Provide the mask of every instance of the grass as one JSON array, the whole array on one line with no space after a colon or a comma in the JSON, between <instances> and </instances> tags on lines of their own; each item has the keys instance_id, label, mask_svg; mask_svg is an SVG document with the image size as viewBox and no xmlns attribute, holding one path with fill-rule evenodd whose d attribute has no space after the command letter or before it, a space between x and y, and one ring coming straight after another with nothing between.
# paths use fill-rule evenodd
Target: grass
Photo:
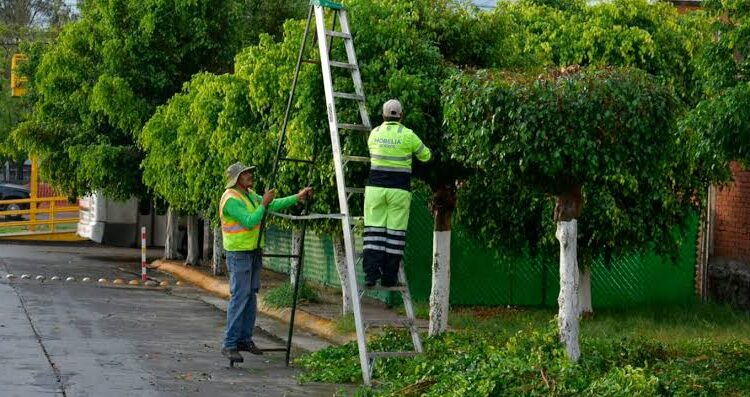
<instances>
[{"instance_id":1,"label":"grass","mask_svg":"<svg viewBox=\"0 0 750 397\"><path fill-rule=\"evenodd\" d=\"M0 234L7 234L25 232L29 231L29 226L21 226L3 227L0 220ZM56 231L75 231L77 228L77 223L66 223L64 224L58 224L54 227ZM35 227L35 231L40 232L45 232L50 230L49 225L38 225Z\"/></svg>"},{"instance_id":2,"label":"grass","mask_svg":"<svg viewBox=\"0 0 750 397\"><path fill-rule=\"evenodd\" d=\"M343 334L349 334L356 331L355 323L353 314L351 313L341 316L334 320L334 328L338 333Z\"/></svg>"},{"instance_id":3,"label":"grass","mask_svg":"<svg viewBox=\"0 0 750 397\"><path fill-rule=\"evenodd\" d=\"M581 335L597 339L606 339L614 336L653 340L669 344L699 338L707 338L716 342L724 342L734 340L750 342L750 314L735 310L728 306L715 304L683 305L645 307L623 310L596 310L592 316L582 319L581 326ZM490 308L454 308L450 316L449 323L452 328L488 332L514 333L520 330L543 327L555 318L556 311L549 309Z\"/></svg>"},{"instance_id":4,"label":"grass","mask_svg":"<svg viewBox=\"0 0 750 397\"><path fill-rule=\"evenodd\" d=\"M264 295L264 303L272 307L279 308L284 308L291 307L293 302L293 289L290 282L286 282L270 290ZM305 283L302 283L298 291L297 304L320 302L320 297L317 291Z\"/></svg>"},{"instance_id":5,"label":"grass","mask_svg":"<svg viewBox=\"0 0 750 397\"><path fill-rule=\"evenodd\" d=\"M750 388L750 314L717 304L640 307L624 310L599 310L581 321L581 360L576 364L570 364L558 339L555 321L556 310L548 309L489 307L453 307L448 320L453 331L434 337L423 337L425 353L412 359L391 359L380 361L374 368L374 378L378 380L378 387L372 389L361 387L356 395L474 396L556 395L561 396L637 395L692 396L722 395L731 396L747 395ZM304 368L301 381L359 383L361 379L356 344L350 343L306 355L296 361ZM403 330L390 330L368 342L372 351L395 351L411 349L411 340ZM341 331L353 330L353 316L343 316L336 323ZM416 306L417 312L426 312L427 304Z\"/></svg>"}]
</instances>

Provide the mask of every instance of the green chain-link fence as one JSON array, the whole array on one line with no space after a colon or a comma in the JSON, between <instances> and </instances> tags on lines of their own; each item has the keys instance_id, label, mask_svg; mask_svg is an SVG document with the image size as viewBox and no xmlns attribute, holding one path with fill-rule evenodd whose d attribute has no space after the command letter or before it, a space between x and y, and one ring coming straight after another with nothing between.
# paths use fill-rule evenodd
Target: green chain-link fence
<instances>
[{"instance_id":1,"label":"green chain-link fence","mask_svg":"<svg viewBox=\"0 0 750 397\"><path fill-rule=\"evenodd\" d=\"M494 305L555 306L559 289L558 257L547 258L519 256L512 260L503 259L495 251L484 246L458 224L453 224L451 250L451 303L457 305ZM609 267L598 261L592 267L592 302L595 308L614 307L626 307L635 304L685 303L694 301L695 244L698 218L692 220L690 231L682 247L676 264L650 253L631 255L613 260ZM427 209L428 194L416 191L413 198L408 233L408 242L405 256L406 270L413 299L418 302L428 302L431 286L431 266L433 221ZM308 233L305 240L305 262L303 277L335 288L340 286L330 237ZM282 253L291 252L291 232L270 228L267 237L267 251ZM281 272L289 272L289 260L272 258L265 261L266 267ZM372 295L390 302L388 294ZM357 269L358 279L362 282L361 264Z\"/></svg>"}]
</instances>

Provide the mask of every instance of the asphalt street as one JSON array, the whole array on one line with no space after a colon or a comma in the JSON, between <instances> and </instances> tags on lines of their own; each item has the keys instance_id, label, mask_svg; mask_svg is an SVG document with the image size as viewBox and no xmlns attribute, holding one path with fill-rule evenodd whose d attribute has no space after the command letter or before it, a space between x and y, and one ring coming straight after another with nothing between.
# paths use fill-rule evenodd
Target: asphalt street
<instances>
[{"instance_id":1,"label":"asphalt street","mask_svg":"<svg viewBox=\"0 0 750 397\"><path fill-rule=\"evenodd\" d=\"M225 321L225 313L213 306L180 291L191 287L164 288L119 286L110 284L114 278L136 279L140 258L140 250L103 247L91 244L56 245L0 244L0 396L282 396L332 396L343 390L337 385L309 384L300 385L295 379L297 369L285 367L283 352L255 356L245 353L245 362L232 369L219 353ZM262 347L284 347L277 339L256 332L255 342ZM149 256L155 259L162 252L149 250ZM100 284L95 281L105 277L110 283ZM166 275L160 274L156 278L171 280ZM12 279L5 278L8 273L17 276ZM68 277L74 277L76 281L63 281ZM52 276L62 277L57 281L51 281ZM89 277L92 281L82 282L83 277ZM30 277L22 280L23 273Z\"/></svg>"}]
</instances>

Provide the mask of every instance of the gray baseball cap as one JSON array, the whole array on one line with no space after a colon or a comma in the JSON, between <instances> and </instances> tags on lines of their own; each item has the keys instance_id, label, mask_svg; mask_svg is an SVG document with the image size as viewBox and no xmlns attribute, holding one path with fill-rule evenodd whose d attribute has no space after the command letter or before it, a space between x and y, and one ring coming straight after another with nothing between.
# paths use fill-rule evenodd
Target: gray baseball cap
<instances>
[{"instance_id":1,"label":"gray baseball cap","mask_svg":"<svg viewBox=\"0 0 750 397\"><path fill-rule=\"evenodd\" d=\"M401 103L395 99L391 99L384 103L383 108L383 117L401 117L402 113L402 108Z\"/></svg>"},{"instance_id":2,"label":"gray baseball cap","mask_svg":"<svg viewBox=\"0 0 750 397\"><path fill-rule=\"evenodd\" d=\"M243 164L239 162L236 162L228 167L226 171L227 182L226 187L228 189L236 185L239 175L243 172L248 171L252 171L257 167L253 166L248 166Z\"/></svg>"}]
</instances>

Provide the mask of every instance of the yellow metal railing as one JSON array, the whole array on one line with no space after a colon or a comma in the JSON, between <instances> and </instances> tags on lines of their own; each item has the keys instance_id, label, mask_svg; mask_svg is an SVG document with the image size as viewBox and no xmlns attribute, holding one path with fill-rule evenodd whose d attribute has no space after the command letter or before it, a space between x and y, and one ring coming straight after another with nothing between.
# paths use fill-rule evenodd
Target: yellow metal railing
<instances>
[{"instance_id":1,"label":"yellow metal railing","mask_svg":"<svg viewBox=\"0 0 750 397\"><path fill-rule=\"evenodd\" d=\"M43 240L70 241L83 240L76 235L79 218L79 208L77 204L68 204L68 198L63 196L45 197L39 197L39 172L37 159L32 157L30 181L30 198L18 199L0 200L0 208L7 208L8 205L27 206L27 209L7 210L0 211L0 240ZM21 217L21 220L13 219ZM60 227L67 224L67 227Z\"/></svg>"},{"instance_id":2,"label":"yellow metal railing","mask_svg":"<svg viewBox=\"0 0 750 397\"><path fill-rule=\"evenodd\" d=\"M0 208L12 204L22 205L28 203L29 209L0 211L0 239L42 240L67 241L82 240L75 234L79 217L79 209L78 205L66 204L67 197L46 197L39 198L0 200ZM12 220L19 217L23 218L20 220ZM66 202L64 206L59 202ZM22 219L28 216L28 220Z\"/></svg>"}]
</instances>

